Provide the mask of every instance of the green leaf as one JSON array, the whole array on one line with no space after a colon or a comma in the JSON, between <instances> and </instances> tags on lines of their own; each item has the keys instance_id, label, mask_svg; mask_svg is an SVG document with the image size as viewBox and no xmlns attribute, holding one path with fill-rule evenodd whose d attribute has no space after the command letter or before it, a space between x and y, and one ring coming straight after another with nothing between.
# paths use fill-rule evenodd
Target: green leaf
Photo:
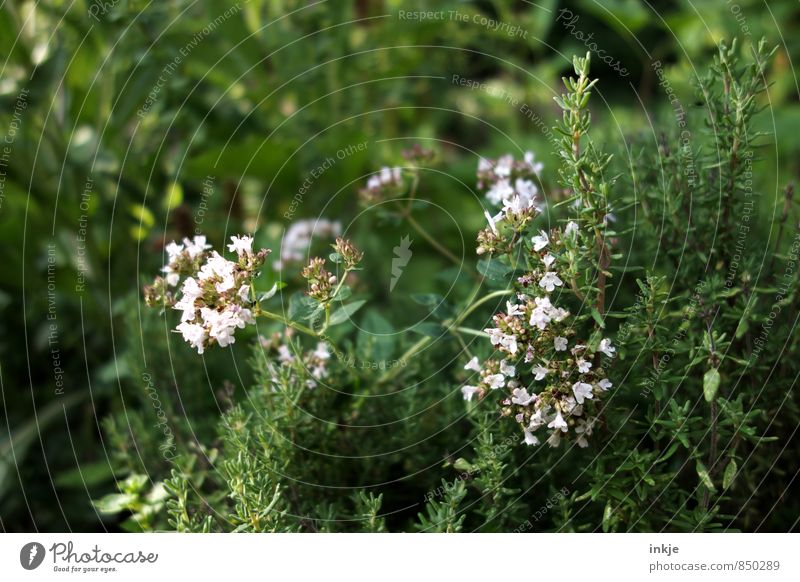
<instances>
[{"instance_id":1,"label":"green leaf","mask_svg":"<svg viewBox=\"0 0 800 582\"><path fill-rule=\"evenodd\" d=\"M411 328L412 331L433 338L437 338L445 333L445 327L435 322L421 322Z\"/></svg>"},{"instance_id":2,"label":"green leaf","mask_svg":"<svg viewBox=\"0 0 800 582\"><path fill-rule=\"evenodd\" d=\"M291 296L289 303L288 315L289 319L296 321L306 320L310 318L319 307L318 301L299 291Z\"/></svg>"},{"instance_id":3,"label":"green leaf","mask_svg":"<svg viewBox=\"0 0 800 582\"><path fill-rule=\"evenodd\" d=\"M285 282L280 281L275 283L269 291L258 294L258 301L265 301L273 297L278 291L286 286Z\"/></svg>"},{"instance_id":4,"label":"green leaf","mask_svg":"<svg viewBox=\"0 0 800 582\"><path fill-rule=\"evenodd\" d=\"M343 307L334 312L330 317L329 326L337 325L346 321L366 303L366 300L357 300L343 306Z\"/></svg>"},{"instance_id":5,"label":"green leaf","mask_svg":"<svg viewBox=\"0 0 800 582\"><path fill-rule=\"evenodd\" d=\"M476 467L465 459L460 457L454 462L453 466L456 470L468 473L471 473L475 471Z\"/></svg>"},{"instance_id":6,"label":"green leaf","mask_svg":"<svg viewBox=\"0 0 800 582\"><path fill-rule=\"evenodd\" d=\"M99 500L91 502L99 512L105 514L115 514L129 509L137 502L138 496L131 494L110 494L105 496Z\"/></svg>"},{"instance_id":7,"label":"green leaf","mask_svg":"<svg viewBox=\"0 0 800 582\"><path fill-rule=\"evenodd\" d=\"M591 314L596 323L598 324L600 328L605 329L605 324L603 318L599 312L596 308L592 307L591 310Z\"/></svg>"},{"instance_id":8,"label":"green leaf","mask_svg":"<svg viewBox=\"0 0 800 582\"><path fill-rule=\"evenodd\" d=\"M477 264L477 271L488 279L495 281L508 281L508 276L512 269L508 266L496 259L480 259Z\"/></svg>"},{"instance_id":9,"label":"green leaf","mask_svg":"<svg viewBox=\"0 0 800 582\"><path fill-rule=\"evenodd\" d=\"M730 488L734 481L737 474L737 465L735 460L731 458L724 472L723 479L723 489L727 489Z\"/></svg>"},{"instance_id":10,"label":"green leaf","mask_svg":"<svg viewBox=\"0 0 800 582\"><path fill-rule=\"evenodd\" d=\"M84 464L74 469L62 473L56 477L55 484L59 487L76 489L96 486L111 481L113 474L112 468L108 461L104 460L93 463Z\"/></svg>"},{"instance_id":11,"label":"green leaf","mask_svg":"<svg viewBox=\"0 0 800 582\"><path fill-rule=\"evenodd\" d=\"M602 528L604 533L608 533L613 526L613 519L614 515L613 508L611 501L606 504L603 514L602 523Z\"/></svg>"},{"instance_id":12,"label":"green leaf","mask_svg":"<svg viewBox=\"0 0 800 582\"><path fill-rule=\"evenodd\" d=\"M712 492L717 491L715 487L708 471L702 461L698 460L696 466L696 470L702 484L708 489Z\"/></svg>"},{"instance_id":13,"label":"green leaf","mask_svg":"<svg viewBox=\"0 0 800 582\"><path fill-rule=\"evenodd\" d=\"M710 368L704 375L703 381L704 397L707 402L711 402L715 399L720 383L720 374L716 368Z\"/></svg>"},{"instance_id":14,"label":"green leaf","mask_svg":"<svg viewBox=\"0 0 800 582\"><path fill-rule=\"evenodd\" d=\"M428 294L413 294L410 296L412 300L419 304L429 308L432 315L439 319L445 319L453 315L453 309L445 300L441 295L430 293Z\"/></svg>"},{"instance_id":15,"label":"green leaf","mask_svg":"<svg viewBox=\"0 0 800 582\"><path fill-rule=\"evenodd\" d=\"M362 319L357 340L358 351L363 357L375 362L385 362L393 357L396 340L393 325L375 309L370 309Z\"/></svg>"}]
</instances>

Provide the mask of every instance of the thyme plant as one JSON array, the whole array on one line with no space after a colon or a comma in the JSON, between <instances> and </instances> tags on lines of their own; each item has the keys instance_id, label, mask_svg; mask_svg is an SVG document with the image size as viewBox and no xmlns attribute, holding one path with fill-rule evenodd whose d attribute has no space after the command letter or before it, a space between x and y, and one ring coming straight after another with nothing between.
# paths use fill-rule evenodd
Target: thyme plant
<instances>
[{"instance_id":1,"label":"thyme plant","mask_svg":"<svg viewBox=\"0 0 800 582\"><path fill-rule=\"evenodd\" d=\"M401 334L379 302L374 279L364 271L369 247L339 236L328 253L312 256L295 278L263 276L268 249L255 250L252 236L231 237L228 259L211 249L203 236L170 245L162 276L145 289L145 300L169 319L181 312L174 329L201 355L222 351L261 320L247 360L255 379L244 394L220 393L221 413L214 430L197 430L189 423L174 423L168 458L156 454L158 443L144 440L117 417L106 422L123 482L121 491L96 502L102 512L127 515L130 529L284 532L355 531L709 531L758 528L761 517L751 510L749 500L781 497L768 478L792 461L779 445L796 428L798 410L791 379L797 375L797 238L787 219L793 208L790 188L769 262L744 251L771 234L754 216L757 197L749 180L763 136L753 129L771 51L761 42L748 65L739 64L737 45L724 46L697 91L703 106L691 114L684 132L664 130L655 148L639 147L635 159L606 154L592 128L590 56L574 59L574 76L564 79L565 93L555 100L562 112L555 128L558 190L545 199L543 166L531 152L478 161L477 190L483 198L486 226L476 234L475 256L451 297L419 292L411 297L427 314L423 322ZM422 243L451 262L462 262L426 224L418 206L435 153L418 146L406 152L404 164L380 168L356 194L365 207L380 207L379 220L410 225Z\"/></svg>"}]
</instances>

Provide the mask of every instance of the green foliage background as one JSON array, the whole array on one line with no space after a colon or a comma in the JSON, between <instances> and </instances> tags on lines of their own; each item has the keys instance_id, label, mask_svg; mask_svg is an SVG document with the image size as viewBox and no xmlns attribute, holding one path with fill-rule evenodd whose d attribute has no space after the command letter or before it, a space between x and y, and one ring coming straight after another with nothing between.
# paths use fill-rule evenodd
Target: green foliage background
<instances>
[{"instance_id":1,"label":"green foliage background","mask_svg":"<svg viewBox=\"0 0 800 582\"><path fill-rule=\"evenodd\" d=\"M796 177L800 132L796 63L800 57L797 3L739 0L740 14L719 1L645 3L640 0L511 2L306 2L263 0L235 3L126 0L102 3L49 1L4 3L0 9L0 144L7 147L0 212L0 314L0 526L4 531L134 529L375 530L538 530L762 529L784 531L797 527L798 501L785 494L798 469L796 293L792 293L768 351L772 353L733 387L724 384L744 366L748 328L759 329L776 289L762 265L783 261L798 220L793 205L783 222L784 186ZM477 157L532 150L545 162L545 193L559 200L558 163L546 131L560 115L553 101L573 56L587 50L556 18L563 7L580 17L577 25L631 72L625 79L596 61L592 73L601 79L593 103L593 140L615 157L620 179L611 198L620 224L639 228L620 232L626 269L617 273L610 326L630 334L620 352L629 377L616 379L617 405L637 413L628 421L639 428L608 449L539 455L505 442L519 437L488 413L465 416L457 385L432 377L404 392L388 411L380 398L370 398L369 374L349 372L339 380L362 397L343 403L343 394L317 392L308 402L310 414L377 429L322 430L272 394L254 335L241 334L234 350L212 350L201 360L169 331L170 320L141 308L140 289L163 264L163 244L201 229L218 247L231 233L255 232L257 244L277 249L294 197L311 171L342 148L367 142L367 149L338 161L311 185L292 219L326 216L347 223L359 212L356 193L370 171L400 161L399 152L417 141L440 152L440 164L425 176L425 195L453 216L427 212L424 220L440 242L474 262L474 234L485 225L480 202L472 190ZM702 298L709 304L725 303L721 342L742 342L722 372L727 424L746 427L743 447L754 447L730 496L728 477L697 464L707 411L697 409L709 349L691 328L656 393L668 416L641 394L641 351L662 352L684 321L684 309L717 244L703 232L717 223L712 182L692 224L696 246L687 251L673 191L663 176L680 169L665 145L679 139L673 111L651 63L657 60L684 108L698 141L713 145L705 157L725 150L700 131L709 108L692 86L707 73L720 41L737 36L745 47L762 36L778 50L765 73L771 85L751 131L764 132L753 177L759 203L747 261L733 296L721 286L724 269L714 268ZM453 306L467 295L462 276L420 243L396 293L374 294L361 315L366 326L401 328L426 313L410 293L442 293ZM366 253L369 276L388 281L392 249L406 230L368 216L354 221L348 233ZM398 18L398 10L457 10L469 20L416 21ZM373 359L397 357L412 339L400 335L392 344L352 346ZM414 366L459 370L458 347L442 343L434 362L416 361ZM475 15L515 24L528 33L524 39L473 23ZM700 510L703 487L723 496L714 516ZM287 493L274 478L282 473L290 483L327 483L327 491L299 484ZM454 74L492 87L490 92L453 83ZM637 296L664 317L658 322L636 307ZM171 522L167 521L165 480L171 477ZM744 298L763 294L765 303L754 309ZM64 391L56 385L55 362L63 369ZM542 122L537 124L519 110L523 102ZM658 327L654 345L637 343ZM180 461L164 460L164 442ZM255 480L237 489L236 478L245 475ZM169 439L158 412L169 418ZM304 441L299 449L285 431Z\"/></svg>"}]
</instances>

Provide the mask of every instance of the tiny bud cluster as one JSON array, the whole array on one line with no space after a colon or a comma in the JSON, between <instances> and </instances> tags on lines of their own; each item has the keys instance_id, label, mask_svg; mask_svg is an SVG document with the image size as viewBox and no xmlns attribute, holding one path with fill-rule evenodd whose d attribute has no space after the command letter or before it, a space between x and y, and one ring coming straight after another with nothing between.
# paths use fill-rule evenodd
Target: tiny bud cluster
<instances>
[{"instance_id":1,"label":"tiny bud cluster","mask_svg":"<svg viewBox=\"0 0 800 582\"><path fill-rule=\"evenodd\" d=\"M332 297L333 288L337 281L337 277L325 269L325 259L318 257L313 257L308 264L301 272L303 278L307 280L309 288L308 295L320 302L328 302Z\"/></svg>"}]
</instances>

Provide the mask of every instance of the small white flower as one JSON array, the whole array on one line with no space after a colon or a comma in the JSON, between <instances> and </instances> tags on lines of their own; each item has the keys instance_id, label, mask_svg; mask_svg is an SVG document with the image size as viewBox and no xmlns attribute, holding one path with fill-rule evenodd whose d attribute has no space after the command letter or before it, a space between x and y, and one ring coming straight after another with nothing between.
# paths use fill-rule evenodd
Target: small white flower
<instances>
[{"instance_id":1,"label":"small white flower","mask_svg":"<svg viewBox=\"0 0 800 582\"><path fill-rule=\"evenodd\" d=\"M171 262L178 257L183 250L184 249L183 245L178 244L173 241L166 246L165 249L168 255L169 261Z\"/></svg>"},{"instance_id":2,"label":"small white flower","mask_svg":"<svg viewBox=\"0 0 800 582\"><path fill-rule=\"evenodd\" d=\"M488 211L484 211L484 214L486 218L490 228L494 234L499 236L499 232L496 225L495 219L490 215Z\"/></svg>"},{"instance_id":3,"label":"small white flower","mask_svg":"<svg viewBox=\"0 0 800 582\"><path fill-rule=\"evenodd\" d=\"M238 292L238 296L239 296L241 300L247 302L249 299L249 295L250 289L249 285L245 284L243 284L240 288Z\"/></svg>"},{"instance_id":4,"label":"small white flower","mask_svg":"<svg viewBox=\"0 0 800 582\"><path fill-rule=\"evenodd\" d=\"M500 373L507 377L514 377L516 372L515 366L510 364L504 359L500 364Z\"/></svg>"},{"instance_id":5,"label":"small white flower","mask_svg":"<svg viewBox=\"0 0 800 582\"><path fill-rule=\"evenodd\" d=\"M465 370L471 370L476 372L480 372L480 366L479 361L477 356L474 356L464 367Z\"/></svg>"},{"instance_id":6,"label":"small white flower","mask_svg":"<svg viewBox=\"0 0 800 582\"><path fill-rule=\"evenodd\" d=\"M506 179L501 179L494 183L486 195L486 197L492 204L499 205L507 201L510 201L515 194L514 190L510 182Z\"/></svg>"},{"instance_id":7,"label":"small white flower","mask_svg":"<svg viewBox=\"0 0 800 582\"><path fill-rule=\"evenodd\" d=\"M161 270L166 273L165 281L169 286L174 287L178 284L180 280L180 276L178 272L173 272L171 268L168 266Z\"/></svg>"},{"instance_id":8,"label":"small white flower","mask_svg":"<svg viewBox=\"0 0 800 582\"><path fill-rule=\"evenodd\" d=\"M522 310L518 304L513 304L508 300L506 304L507 312L507 316L519 316L523 314Z\"/></svg>"},{"instance_id":9,"label":"small white flower","mask_svg":"<svg viewBox=\"0 0 800 582\"><path fill-rule=\"evenodd\" d=\"M531 313L530 325L534 326L543 331L551 320L554 309L548 297L536 297L535 300L536 306Z\"/></svg>"},{"instance_id":10,"label":"small white flower","mask_svg":"<svg viewBox=\"0 0 800 582\"><path fill-rule=\"evenodd\" d=\"M555 272L548 271L541 279L538 285L543 288L548 292L552 292L556 286L560 286L564 283L558 276Z\"/></svg>"},{"instance_id":11,"label":"small white flower","mask_svg":"<svg viewBox=\"0 0 800 582\"><path fill-rule=\"evenodd\" d=\"M517 344L516 335L505 335L504 336L500 343L512 355L516 354L518 348Z\"/></svg>"},{"instance_id":12,"label":"small white flower","mask_svg":"<svg viewBox=\"0 0 800 582\"><path fill-rule=\"evenodd\" d=\"M584 399L593 399L592 385L587 383L581 382L577 382L572 385L572 389L575 396L575 400L580 404L583 404Z\"/></svg>"},{"instance_id":13,"label":"small white flower","mask_svg":"<svg viewBox=\"0 0 800 582\"><path fill-rule=\"evenodd\" d=\"M543 409L537 409L531 417L528 429L535 430L540 427L545 425L546 421L543 417ZM549 406L546 406L544 410L549 409Z\"/></svg>"},{"instance_id":14,"label":"small white flower","mask_svg":"<svg viewBox=\"0 0 800 582\"><path fill-rule=\"evenodd\" d=\"M284 345L280 345L278 348L278 360L282 363L290 363L295 359L288 346Z\"/></svg>"},{"instance_id":15,"label":"small white flower","mask_svg":"<svg viewBox=\"0 0 800 582\"><path fill-rule=\"evenodd\" d=\"M568 426L566 422L562 416L560 411L558 411L555 418L547 425L549 429L550 428L556 430L560 430L563 432L568 432Z\"/></svg>"},{"instance_id":16,"label":"small white flower","mask_svg":"<svg viewBox=\"0 0 800 582\"><path fill-rule=\"evenodd\" d=\"M547 442L551 447L556 448L560 445L561 433L559 432L553 432L549 438L548 438Z\"/></svg>"},{"instance_id":17,"label":"small white flower","mask_svg":"<svg viewBox=\"0 0 800 582\"><path fill-rule=\"evenodd\" d=\"M586 345L580 344L576 344L571 350L571 354L575 355L579 354L582 351L586 349Z\"/></svg>"},{"instance_id":18,"label":"small white flower","mask_svg":"<svg viewBox=\"0 0 800 582\"><path fill-rule=\"evenodd\" d=\"M533 367L531 371L535 376L534 379L538 381L544 379L549 372L548 368L543 367L538 365Z\"/></svg>"},{"instance_id":19,"label":"small white flower","mask_svg":"<svg viewBox=\"0 0 800 582\"><path fill-rule=\"evenodd\" d=\"M495 346L499 345L502 341L505 334L498 328L487 328L483 331L488 334L489 334L492 345Z\"/></svg>"},{"instance_id":20,"label":"small white flower","mask_svg":"<svg viewBox=\"0 0 800 582\"><path fill-rule=\"evenodd\" d=\"M569 221L564 230L564 237L570 237L578 232L578 224L573 221Z\"/></svg>"},{"instance_id":21,"label":"small white flower","mask_svg":"<svg viewBox=\"0 0 800 582\"><path fill-rule=\"evenodd\" d=\"M273 262L274 269L281 270L286 263L303 261L310 246L315 238L334 238L341 234L341 224L324 218L300 220L292 223L281 240L280 259Z\"/></svg>"},{"instance_id":22,"label":"small white flower","mask_svg":"<svg viewBox=\"0 0 800 582\"><path fill-rule=\"evenodd\" d=\"M465 401L470 401L475 394L480 392L480 389L476 386L466 385L461 387L462 396Z\"/></svg>"},{"instance_id":23,"label":"small white flower","mask_svg":"<svg viewBox=\"0 0 800 582\"><path fill-rule=\"evenodd\" d=\"M524 430L524 438L523 442L527 445L538 445L539 441L537 437L529 430L526 428L522 430Z\"/></svg>"},{"instance_id":24,"label":"small white flower","mask_svg":"<svg viewBox=\"0 0 800 582\"><path fill-rule=\"evenodd\" d=\"M554 349L557 351L567 351L568 340L564 337L558 336L554 338Z\"/></svg>"},{"instance_id":25,"label":"small white flower","mask_svg":"<svg viewBox=\"0 0 800 582\"><path fill-rule=\"evenodd\" d=\"M526 208L533 206L538 193L538 189L535 183L530 180L518 178L515 182L515 189L518 195L521 200L521 204Z\"/></svg>"},{"instance_id":26,"label":"small white flower","mask_svg":"<svg viewBox=\"0 0 800 582\"><path fill-rule=\"evenodd\" d=\"M604 378L598 382L598 387L605 391L606 391L613 386L612 382L610 381L606 378Z\"/></svg>"},{"instance_id":27,"label":"small white flower","mask_svg":"<svg viewBox=\"0 0 800 582\"><path fill-rule=\"evenodd\" d=\"M524 161L537 176L540 175L543 169L543 163L539 162L535 162L535 157L533 152L528 151L524 155Z\"/></svg>"},{"instance_id":28,"label":"small white flower","mask_svg":"<svg viewBox=\"0 0 800 582\"><path fill-rule=\"evenodd\" d=\"M506 177L510 176L513 164L513 156L509 154L500 157L497 161L494 170L495 174L500 177Z\"/></svg>"},{"instance_id":29,"label":"small white flower","mask_svg":"<svg viewBox=\"0 0 800 582\"><path fill-rule=\"evenodd\" d=\"M532 395L528 393L527 389L523 388L518 388L513 390L512 395L511 402L518 405L523 406L528 406L532 402L536 400L536 394Z\"/></svg>"},{"instance_id":30,"label":"small white flower","mask_svg":"<svg viewBox=\"0 0 800 582\"><path fill-rule=\"evenodd\" d=\"M197 235L191 240L187 238L183 239L184 246L191 259L195 258L203 252L212 246L206 243L206 237L202 235Z\"/></svg>"},{"instance_id":31,"label":"small white flower","mask_svg":"<svg viewBox=\"0 0 800 582\"><path fill-rule=\"evenodd\" d=\"M227 245L230 252L236 252L239 257L252 254L253 237L248 235L243 236L231 236L231 244Z\"/></svg>"},{"instance_id":32,"label":"small white flower","mask_svg":"<svg viewBox=\"0 0 800 582\"><path fill-rule=\"evenodd\" d=\"M613 357L616 350L611 344L611 339L602 339L599 345L599 350L609 357Z\"/></svg>"},{"instance_id":33,"label":"small white flower","mask_svg":"<svg viewBox=\"0 0 800 582\"><path fill-rule=\"evenodd\" d=\"M561 322L569 316L569 311L565 309L561 308L555 308L552 315L552 319L557 322Z\"/></svg>"},{"instance_id":34,"label":"small white flower","mask_svg":"<svg viewBox=\"0 0 800 582\"><path fill-rule=\"evenodd\" d=\"M518 214L530 208L532 204L530 200L519 195L515 195L503 201L503 211L506 215L513 214Z\"/></svg>"},{"instance_id":35,"label":"small white flower","mask_svg":"<svg viewBox=\"0 0 800 582\"><path fill-rule=\"evenodd\" d=\"M587 361L582 358L581 358L577 360L578 368L580 373L588 373L590 369L593 366L592 363Z\"/></svg>"},{"instance_id":36,"label":"small white flower","mask_svg":"<svg viewBox=\"0 0 800 582\"><path fill-rule=\"evenodd\" d=\"M534 350L530 344L529 343L527 348L525 356L524 361L526 364L532 362L535 356Z\"/></svg>"},{"instance_id":37,"label":"small white flower","mask_svg":"<svg viewBox=\"0 0 800 582\"><path fill-rule=\"evenodd\" d=\"M582 448L586 448L589 444L586 438L587 436L591 436L593 428L594 423L594 419L586 420L580 419L577 426L575 428L575 433L579 435L579 436L576 442Z\"/></svg>"},{"instance_id":38,"label":"small white flower","mask_svg":"<svg viewBox=\"0 0 800 582\"><path fill-rule=\"evenodd\" d=\"M549 238L547 234L544 230L541 230L539 235L532 237L532 241L534 245L534 250L538 252L544 248L549 244Z\"/></svg>"},{"instance_id":39,"label":"small white flower","mask_svg":"<svg viewBox=\"0 0 800 582\"><path fill-rule=\"evenodd\" d=\"M564 400L562 400L562 411L568 415L576 415L580 415L581 408L578 404L576 400L573 396L569 396ZM578 409L578 413L576 414L576 409Z\"/></svg>"},{"instance_id":40,"label":"small white flower","mask_svg":"<svg viewBox=\"0 0 800 582\"><path fill-rule=\"evenodd\" d=\"M488 384L491 389L497 389L503 387L505 384L505 377L501 374L495 374L493 375L487 375L485 378L486 383Z\"/></svg>"},{"instance_id":41,"label":"small white flower","mask_svg":"<svg viewBox=\"0 0 800 582\"><path fill-rule=\"evenodd\" d=\"M184 340L189 343L191 347L196 348L199 354L204 353L205 344L207 337L207 333L205 329L202 325L184 321L175 328L182 334Z\"/></svg>"},{"instance_id":42,"label":"small white flower","mask_svg":"<svg viewBox=\"0 0 800 582\"><path fill-rule=\"evenodd\" d=\"M547 269L548 268L549 268L556 259L554 256L549 253L548 253L542 259Z\"/></svg>"},{"instance_id":43,"label":"small white flower","mask_svg":"<svg viewBox=\"0 0 800 582\"><path fill-rule=\"evenodd\" d=\"M315 350L312 355L321 360L325 361L330 358L331 354L326 343L324 342L318 342Z\"/></svg>"}]
</instances>

